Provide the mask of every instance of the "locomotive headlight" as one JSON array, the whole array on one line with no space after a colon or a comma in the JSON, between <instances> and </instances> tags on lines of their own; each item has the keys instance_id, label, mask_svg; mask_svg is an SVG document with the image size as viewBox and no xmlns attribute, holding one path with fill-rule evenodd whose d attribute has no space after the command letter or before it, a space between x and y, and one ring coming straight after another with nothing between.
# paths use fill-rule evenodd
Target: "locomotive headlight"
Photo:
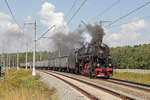
<instances>
[{"instance_id":1,"label":"locomotive headlight","mask_svg":"<svg viewBox=\"0 0 150 100\"><path fill-rule=\"evenodd\" d=\"M100 55L104 55L104 51L100 51L100 53L99 51Z\"/></svg>"},{"instance_id":2,"label":"locomotive headlight","mask_svg":"<svg viewBox=\"0 0 150 100\"><path fill-rule=\"evenodd\" d=\"M111 64L108 65L111 66Z\"/></svg>"},{"instance_id":3,"label":"locomotive headlight","mask_svg":"<svg viewBox=\"0 0 150 100\"><path fill-rule=\"evenodd\" d=\"M97 67L101 66L99 65L101 64L97 64Z\"/></svg>"}]
</instances>

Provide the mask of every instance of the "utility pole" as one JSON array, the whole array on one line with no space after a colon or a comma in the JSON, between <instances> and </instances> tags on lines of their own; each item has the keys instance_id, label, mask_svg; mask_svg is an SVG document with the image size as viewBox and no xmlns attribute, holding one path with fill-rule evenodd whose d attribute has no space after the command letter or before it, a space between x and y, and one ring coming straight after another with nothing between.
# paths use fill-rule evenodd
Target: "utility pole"
<instances>
[{"instance_id":1,"label":"utility pole","mask_svg":"<svg viewBox=\"0 0 150 100\"><path fill-rule=\"evenodd\" d=\"M14 67L14 56L12 54L12 67Z\"/></svg>"},{"instance_id":2,"label":"utility pole","mask_svg":"<svg viewBox=\"0 0 150 100\"><path fill-rule=\"evenodd\" d=\"M7 70L9 65L8 66L9 62L8 64L9 61L8 52L7 55L7 62L6 60L7 64L6 62L7 66Z\"/></svg>"},{"instance_id":3,"label":"utility pole","mask_svg":"<svg viewBox=\"0 0 150 100\"><path fill-rule=\"evenodd\" d=\"M28 58L28 46L27 44L26 56L26 71L28 66L28 64L27 66Z\"/></svg>"},{"instance_id":4,"label":"utility pole","mask_svg":"<svg viewBox=\"0 0 150 100\"><path fill-rule=\"evenodd\" d=\"M11 64L10 66L11 62L11 56L9 54L9 70L10 68Z\"/></svg>"},{"instance_id":5,"label":"utility pole","mask_svg":"<svg viewBox=\"0 0 150 100\"><path fill-rule=\"evenodd\" d=\"M2 68L2 56L0 54L0 65Z\"/></svg>"},{"instance_id":6,"label":"utility pole","mask_svg":"<svg viewBox=\"0 0 150 100\"><path fill-rule=\"evenodd\" d=\"M42 51L40 49L40 65L41 67L42 55ZM40 44L41 47L41 40L39 40Z\"/></svg>"},{"instance_id":7,"label":"utility pole","mask_svg":"<svg viewBox=\"0 0 150 100\"><path fill-rule=\"evenodd\" d=\"M27 66L28 58L28 44L26 40L26 49L25 62L25 68L27 71L28 64ZM29 23L24 23L23 30L23 36L24 34L24 29L26 24L31 24Z\"/></svg>"},{"instance_id":8,"label":"utility pole","mask_svg":"<svg viewBox=\"0 0 150 100\"><path fill-rule=\"evenodd\" d=\"M34 30L33 43L33 48L34 46L33 51L33 64L32 75L35 76L36 75L35 66L35 61L36 57L35 59L36 53L36 19L35 22L31 23L24 23L27 24L33 24L34 26Z\"/></svg>"},{"instance_id":9,"label":"utility pole","mask_svg":"<svg viewBox=\"0 0 150 100\"><path fill-rule=\"evenodd\" d=\"M40 61L42 61L42 51L40 51Z\"/></svg>"},{"instance_id":10,"label":"utility pole","mask_svg":"<svg viewBox=\"0 0 150 100\"><path fill-rule=\"evenodd\" d=\"M12 64L13 62L12 66L15 67L15 56L13 54L13 61Z\"/></svg>"},{"instance_id":11,"label":"utility pole","mask_svg":"<svg viewBox=\"0 0 150 100\"><path fill-rule=\"evenodd\" d=\"M35 68L35 59L36 53L35 55L36 51L36 20L34 23L34 41L33 39L34 43L33 56L33 68L32 75L35 76L36 75Z\"/></svg>"},{"instance_id":12,"label":"utility pole","mask_svg":"<svg viewBox=\"0 0 150 100\"><path fill-rule=\"evenodd\" d=\"M3 68L5 68L6 70L5 63L5 55L3 53Z\"/></svg>"},{"instance_id":13,"label":"utility pole","mask_svg":"<svg viewBox=\"0 0 150 100\"><path fill-rule=\"evenodd\" d=\"M41 67L42 55L42 51L40 51L40 65Z\"/></svg>"},{"instance_id":14,"label":"utility pole","mask_svg":"<svg viewBox=\"0 0 150 100\"><path fill-rule=\"evenodd\" d=\"M19 52L17 50L17 70L19 70Z\"/></svg>"}]
</instances>

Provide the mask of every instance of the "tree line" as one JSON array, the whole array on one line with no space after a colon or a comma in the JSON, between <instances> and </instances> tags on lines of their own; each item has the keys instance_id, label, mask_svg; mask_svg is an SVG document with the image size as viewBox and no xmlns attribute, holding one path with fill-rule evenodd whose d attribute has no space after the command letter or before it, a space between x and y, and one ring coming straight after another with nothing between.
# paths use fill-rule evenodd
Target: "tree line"
<instances>
[{"instance_id":1,"label":"tree line","mask_svg":"<svg viewBox=\"0 0 150 100\"><path fill-rule=\"evenodd\" d=\"M115 68L126 69L150 69L150 44L145 44L143 45L128 46L120 47L110 48L110 53L113 59L114 65ZM10 66L16 66L17 64L17 53L8 53L10 54L4 53L6 54L0 54L0 63L2 67L2 65L9 66L9 62L10 64ZM44 51L40 52L36 52L36 61L40 61L47 60L53 57L56 52L53 52ZM23 53L19 53L19 65L25 65L25 60L26 54L24 51ZM33 60L33 54L32 52L28 52L28 62L32 62ZM10 57L10 62L9 59L9 55Z\"/></svg>"},{"instance_id":2,"label":"tree line","mask_svg":"<svg viewBox=\"0 0 150 100\"><path fill-rule=\"evenodd\" d=\"M0 54L0 65L3 66L9 66L9 63L11 67L16 66L17 66L17 53L2 53L4 54ZM36 52L36 61L41 61L39 60L43 61L41 60L47 60L51 58L52 54L52 53L47 51L44 51L40 52ZM20 66L25 65L26 61L26 52L21 52L23 53L19 53L19 64ZM32 62L33 60L33 52L29 52L27 53L28 57L27 55L28 59L28 62Z\"/></svg>"},{"instance_id":3,"label":"tree line","mask_svg":"<svg viewBox=\"0 0 150 100\"><path fill-rule=\"evenodd\" d=\"M129 46L119 47L111 48L110 51L110 53L112 57L116 68L127 69L125 68L132 69L150 69L150 44L144 44L142 45Z\"/></svg>"}]
</instances>

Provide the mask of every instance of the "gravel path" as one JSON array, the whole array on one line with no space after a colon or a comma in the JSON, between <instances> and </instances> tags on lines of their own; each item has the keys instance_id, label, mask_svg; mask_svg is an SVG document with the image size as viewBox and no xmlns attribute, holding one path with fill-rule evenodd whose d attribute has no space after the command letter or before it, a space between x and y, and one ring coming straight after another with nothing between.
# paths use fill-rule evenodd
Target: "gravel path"
<instances>
[{"instance_id":1,"label":"gravel path","mask_svg":"<svg viewBox=\"0 0 150 100\"><path fill-rule=\"evenodd\" d=\"M54 77L42 72L37 72L40 74L41 78L41 80L45 83L46 83L49 88L54 87L57 89L57 94L54 96L58 96L59 100L89 100L89 99L79 92L70 86L58 79Z\"/></svg>"}]
</instances>

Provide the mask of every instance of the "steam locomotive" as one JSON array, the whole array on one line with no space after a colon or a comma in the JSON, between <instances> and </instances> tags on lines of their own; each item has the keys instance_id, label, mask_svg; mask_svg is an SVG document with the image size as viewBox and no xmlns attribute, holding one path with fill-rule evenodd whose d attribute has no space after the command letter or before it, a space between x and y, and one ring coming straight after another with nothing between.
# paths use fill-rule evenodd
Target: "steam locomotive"
<instances>
[{"instance_id":1,"label":"steam locomotive","mask_svg":"<svg viewBox=\"0 0 150 100\"><path fill-rule=\"evenodd\" d=\"M73 73L78 74L87 75L91 78L92 77L97 77L102 76L108 79L113 72L113 64L112 59L109 53L109 47L105 44L101 42L91 42L93 43L86 45L88 46L83 46L82 48L73 50L73 51L68 54L70 55L64 56L54 57L46 61L37 61L36 64L36 68L39 69L49 69L59 71L64 71Z\"/></svg>"},{"instance_id":2,"label":"steam locomotive","mask_svg":"<svg viewBox=\"0 0 150 100\"><path fill-rule=\"evenodd\" d=\"M104 76L105 78L109 78L110 76L113 72L113 68L112 59L110 55L109 54L109 47L105 44L101 42L95 42L91 44L90 45L89 43L87 47L83 47L77 50L72 54L69 57L69 64L70 62L69 69L73 69L72 71L74 71L76 73L89 75L89 77L93 77ZM71 68L70 68L70 66L74 66Z\"/></svg>"}]
</instances>

